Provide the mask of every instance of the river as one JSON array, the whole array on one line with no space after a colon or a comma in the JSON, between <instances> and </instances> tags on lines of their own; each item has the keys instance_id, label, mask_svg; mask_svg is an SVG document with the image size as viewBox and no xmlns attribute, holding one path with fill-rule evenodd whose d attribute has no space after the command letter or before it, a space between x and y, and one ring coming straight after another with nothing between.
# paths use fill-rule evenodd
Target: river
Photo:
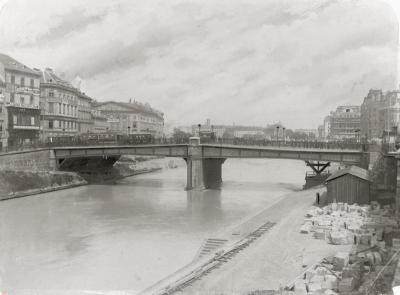
<instances>
[{"instance_id":1,"label":"river","mask_svg":"<svg viewBox=\"0 0 400 295\"><path fill-rule=\"evenodd\" d=\"M2 290L21 289L84 290L120 290L139 291L164 277L192 260L204 239L229 226L245 219L278 200L283 195L291 191L300 189L304 181L305 165L303 161L256 159L252 160L228 159L223 166L223 185L221 190L208 190L197 192L184 190L186 179L186 166L183 160L175 158L178 168L140 175L124 179L113 185L92 185L0 202L0 277ZM166 164L169 159L160 159L158 163Z\"/></svg>"}]
</instances>

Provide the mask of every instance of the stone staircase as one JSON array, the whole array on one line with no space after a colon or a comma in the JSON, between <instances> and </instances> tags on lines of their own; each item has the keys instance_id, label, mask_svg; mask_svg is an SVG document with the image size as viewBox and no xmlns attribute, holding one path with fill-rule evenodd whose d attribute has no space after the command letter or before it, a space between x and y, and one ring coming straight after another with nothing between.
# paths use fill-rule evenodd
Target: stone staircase
<instances>
[{"instance_id":1,"label":"stone staircase","mask_svg":"<svg viewBox=\"0 0 400 295\"><path fill-rule=\"evenodd\" d=\"M205 240L203 244L200 248L197 255L196 254L196 258L201 258L212 253L217 249L224 245L227 241L226 239L214 238L209 238Z\"/></svg>"}]
</instances>

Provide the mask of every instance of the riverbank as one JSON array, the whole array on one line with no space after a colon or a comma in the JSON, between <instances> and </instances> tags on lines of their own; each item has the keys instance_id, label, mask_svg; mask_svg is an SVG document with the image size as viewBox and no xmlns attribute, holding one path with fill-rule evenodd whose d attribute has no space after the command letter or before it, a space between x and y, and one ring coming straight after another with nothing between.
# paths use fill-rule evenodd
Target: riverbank
<instances>
[{"instance_id":1,"label":"riverbank","mask_svg":"<svg viewBox=\"0 0 400 295\"><path fill-rule=\"evenodd\" d=\"M324 257L335 254L338 250L346 250L348 245L333 246L299 233L299 229L303 222L304 215L313 203L317 192L321 194L325 191L324 186L303 191L289 193L257 214L215 235L211 239L224 241L220 246L215 248L206 255L200 255L190 264L144 291L143 294L158 294L172 289L177 283L185 287L181 290L184 294L207 293L215 293L228 294L232 292L244 293L253 290L277 289L295 277L304 270L304 266L313 264L319 261ZM220 261L222 256L236 247L235 257L231 256L216 267L212 267L213 260ZM257 233L269 222L268 229L259 234ZM181 280L186 277L191 282L186 284ZM255 235L257 239L251 238L251 244L245 242ZM246 251L240 251L246 247ZM209 265L213 270L208 269Z\"/></svg>"},{"instance_id":2,"label":"riverbank","mask_svg":"<svg viewBox=\"0 0 400 295\"><path fill-rule=\"evenodd\" d=\"M70 172L50 171L14 171L2 170L0 173L0 200L6 200L38 194L60 190L79 186L87 184L85 180L75 173Z\"/></svg>"},{"instance_id":3,"label":"riverbank","mask_svg":"<svg viewBox=\"0 0 400 295\"><path fill-rule=\"evenodd\" d=\"M85 180L76 173L72 172L58 171L30 171L8 170L0 170L0 201L23 197L61 190L89 184ZM121 178L125 178L146 173L158 171L164 168L154 163L154 157L150 157L148 158L140 158L139 163L141 164L132 166L132 163L127 163L116 165Z\"/></svg>"}]
</instances>

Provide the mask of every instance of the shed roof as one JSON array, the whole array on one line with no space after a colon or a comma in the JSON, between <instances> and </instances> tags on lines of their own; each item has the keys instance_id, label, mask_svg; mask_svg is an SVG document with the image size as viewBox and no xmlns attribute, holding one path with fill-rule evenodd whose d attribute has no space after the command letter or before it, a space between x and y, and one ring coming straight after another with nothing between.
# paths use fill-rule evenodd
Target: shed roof
<instances>
[{"instance_id":1,"label":"shed roof","mask_svg":"<svg viewBox=\"0 0 400 295\"><path fill-rule=\"evenodd\" d=\"M345 175L350 174L354 176L367 181L372 182L371 178L368 171L362 168L355 166L351 166L343 169L341 169L332 174L326 181L328 182L337 178L341 177Z\"/></svg>"}]
</instances>

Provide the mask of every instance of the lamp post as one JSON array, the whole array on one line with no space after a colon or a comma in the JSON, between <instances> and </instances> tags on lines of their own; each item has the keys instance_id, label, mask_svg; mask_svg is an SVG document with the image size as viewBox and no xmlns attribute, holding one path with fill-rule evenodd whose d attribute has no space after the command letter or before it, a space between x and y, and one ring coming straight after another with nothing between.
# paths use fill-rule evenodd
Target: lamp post
<instances>
[{"instance_id":1,"label":"lamp post","mask_svg":"<svg viewBox=\"0 0 400 295\"><path fill-rule=\"evenodd\" d=\"M132 127L128 126L127 129L128 127L128 137L130 134L130 128Z\"/></svg>"},{"instance_id":2,"label":"lamp post","mask_svg":"<svg viewBox=\"0 0 400 295\"><path fill-rule=\"evenodd\" d=\"M283 141L286 142L285 133L285 129L287 128L283 127Z\"/></svg>"},{"instance_id":3,"label":"lamp post","mask_svg":"<svg viewBox=\"0 0 400 295\"><path fill-rule=\"evenodd\" d=\"M200 137L201 124L198 124L198 136Z\"/></svg>"},{"instance_id":4,"label":"lamp post","mask_svg":"<svg viewBox=\"0 0 400 295\"><path fill-rule=\"evenodd\" d=\"M276 127L276 142L278 143L279 132L279 128L281 127L277 126Z\"/></svg>"}]
</instances>

